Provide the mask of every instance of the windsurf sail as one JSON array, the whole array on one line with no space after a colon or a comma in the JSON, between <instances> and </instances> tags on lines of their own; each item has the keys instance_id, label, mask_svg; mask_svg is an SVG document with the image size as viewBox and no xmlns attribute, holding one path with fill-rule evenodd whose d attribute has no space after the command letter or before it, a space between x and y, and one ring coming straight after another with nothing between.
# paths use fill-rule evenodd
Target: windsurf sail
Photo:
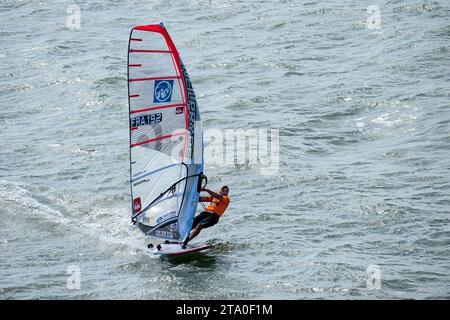
<instances>
[{"instance_id":1,"label":"windsurf sail","mask_svg":"<svg viewBox=\"0 0 450 320\"><path fill-rule=\"evenodd\" d=\"M177 50L163 24L135 26L130 33L128 55L128 84L129 106L130 148L130 177L132 201L132 221L147 235L158 238L182 241L189 235L199 198L199 194L203 178L203 137L199 110L191 82Z\"/></svg>"}]
</instances>

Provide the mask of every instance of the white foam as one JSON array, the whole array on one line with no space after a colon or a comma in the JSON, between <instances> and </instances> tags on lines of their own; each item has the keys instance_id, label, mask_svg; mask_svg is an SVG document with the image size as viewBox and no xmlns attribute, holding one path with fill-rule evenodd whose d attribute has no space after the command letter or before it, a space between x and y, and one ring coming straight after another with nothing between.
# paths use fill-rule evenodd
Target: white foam
<instances>
[{"instance_id":1,"label":"white foam","mask_svg":"<svg viewBox=\"0 0 450 320\"><path fill-rule=\"evenodd\" d=\"M133 228L130 222L128 208L124 207L112 208L98 208L94 209L87 215L74 215L76 218L65 216L62 212L47 205L34 198L32 192L27 190L27 186L18 183L0 180L0 196L3 203L7 203L9 207L17 208L17 210L12 210L13 214L17 214L18 218L24 215L37 217L53 223L57 223L75 231L78 234L82 234L105 243L128 248L127 254L139 254L143 252L147 252L146 243L147 238L142 234ZM49 198L52 203L56 203L60 206L66 203L53 195ZM62 208L70 212L71 208Z\"/></svg>"},{"instance_id":2,"label":"white foam","mask_svg":"<svg viewBox=\"0 0 450 320\"><path fill-rule=\"evenodd\" d=\"M29 215L42 217L52 222L66 224L70 222L61 212L52 208L47 205L42 203L35 199L30 191L24 188L27 187L20 184L3 180L0 180L0 193L3 202L9 203L9 206L17 207L21 210L14 210L15 214L23 216L24 215Z\"/></svg>"}]
</instances>

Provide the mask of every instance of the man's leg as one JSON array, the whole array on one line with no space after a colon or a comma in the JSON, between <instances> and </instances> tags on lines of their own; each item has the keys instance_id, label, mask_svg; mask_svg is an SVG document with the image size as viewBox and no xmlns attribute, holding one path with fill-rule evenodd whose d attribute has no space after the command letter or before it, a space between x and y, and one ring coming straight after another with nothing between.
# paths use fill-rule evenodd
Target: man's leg
<instances>
[{"instance_id":1,"label":"man's leg","mask_svg":"<svg viewBox=\"0 0 450 320\"><path fill-rule=\"evenodd\" d=\"M183 243L183 248L185 248L185 247L189 241L190 241L198 235L202 229L203 228L201 224L199 222L196 227L192 230L191 234Z\"/></svg>"},{"instance_id":2,"label":"man's leg","mask_svg":"<svg viewBox=\"0 0 450 320\"><path fill-rule=\"evenodd\" d=\"M203 228L201 224L198 224L194 229L192 233L189 237L189 240L187 241L190 241L196 237L201 232L202 228Z\"/></svg>"},{"instance_id":3,"label":"man's leg","mask_svg":"<svg viewBox=\"0 0 450 320\"><path fill-rule=\"evenodd\" d=\"M202 217L202 214L199 215L194 218L192 229L191 231L197 227L197 226L204 217L203 215Z\"/></svg>"}]
</instances>

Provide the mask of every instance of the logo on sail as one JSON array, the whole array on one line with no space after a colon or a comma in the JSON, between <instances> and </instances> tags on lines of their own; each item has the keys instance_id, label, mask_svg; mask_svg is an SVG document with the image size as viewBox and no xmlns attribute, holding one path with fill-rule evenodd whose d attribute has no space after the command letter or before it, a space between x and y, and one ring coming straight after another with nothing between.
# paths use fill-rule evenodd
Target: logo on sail
<instances>
[{"instance_id":1,"label":"logo on sail","mask_svg":"<svg viewBox=\"0 0 450 320\"><path fill-rule=\"evenodd\" d=\"M134 213L136 213L140 212L142 208L141 203L141 199L140 197L135 199L134 198L133 205Z\"/></svg>"},{"instance_id":2,"label":"logo on sail","mask_svg":"<svg viewBox=\"0 0 450 320\"><path fill-rule=\"evenodd\" d=\"M153 102L155 103L166 102L170 102L171 100L173 88L173 84L174 80L156 80L155 83L154 94L154 98Z\"/></svg>"}]
</instances>

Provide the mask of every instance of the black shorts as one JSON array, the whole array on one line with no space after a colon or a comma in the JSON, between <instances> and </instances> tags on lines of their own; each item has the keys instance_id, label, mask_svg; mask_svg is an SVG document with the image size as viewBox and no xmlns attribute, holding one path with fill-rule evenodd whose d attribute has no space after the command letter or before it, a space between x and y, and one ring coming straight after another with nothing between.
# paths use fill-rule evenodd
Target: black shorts
<instances>
[{"instance_id":1,"label":"black shorts","mask_svg":"<svg viewBox=\"0 0 450 320\"><path fill-rule=\"evenodd\" d=\"M193 227L194 228L200 223L203 228L207 228L213 226L218 222L220 217L216 214L211 212L206 211L202 211L198 216L196 216L194 220Z\"/></svg>"}]
</instances>

